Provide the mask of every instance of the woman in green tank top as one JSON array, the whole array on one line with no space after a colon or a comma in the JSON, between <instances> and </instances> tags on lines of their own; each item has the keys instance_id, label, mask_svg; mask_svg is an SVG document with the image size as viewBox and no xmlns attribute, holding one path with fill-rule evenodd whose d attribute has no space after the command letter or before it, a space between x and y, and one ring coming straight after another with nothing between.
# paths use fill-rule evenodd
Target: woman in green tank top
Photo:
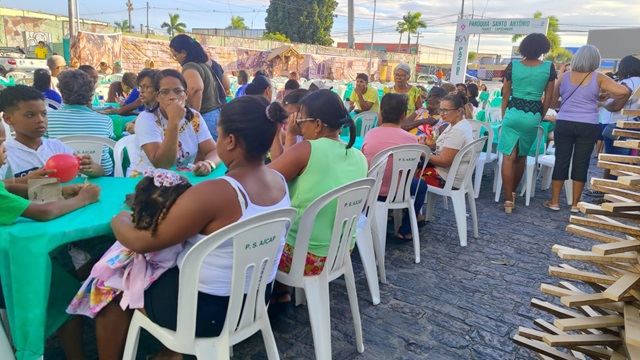
<instances>
[{"instance_id":1,"label":"woman in green tank top","mask_svg":"<svg viewBox=\"0 0 640 360\"><path fill-rule=\"evenodd\" d=\"M291 114L287 125L286 144L294 144L282 149L281 143L274 142L274 147L280 144L280 149L272 149L273 162L269 166L273 169L279 171L288 181L291 199L291 206L298 210L298 217L291 227L280 264L280 269L288 273L290 266L301 216L311 202L327 192L350 182L367 177L367 162L364 156L359 150L352 148L356 136L354 123L339 97L329 90L319 90L302 99L299 113ZM335 207L327 206L318 214L312 231L305 270L306 275L319 274L322 270L329 248L333 223L336 211ZM350 127L350 142L346 144L340 140L340 130L344 127ZM296 144L296 135L302 135L305 140Z\"/></svg>"}]
</instances>

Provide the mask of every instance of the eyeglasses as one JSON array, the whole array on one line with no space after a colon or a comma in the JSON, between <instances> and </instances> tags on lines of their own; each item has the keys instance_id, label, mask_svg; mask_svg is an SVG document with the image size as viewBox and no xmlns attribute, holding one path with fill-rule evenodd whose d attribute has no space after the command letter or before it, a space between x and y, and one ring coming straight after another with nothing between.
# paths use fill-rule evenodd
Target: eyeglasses
<instances>
[{"instance_id":1,"label":"eyeglasses","mask_svg":"<svg viewBox=\"0 0 640 360\"><path fill-rule=\"evenodd\" d=\"M177 96L183 96L186 92L184 89L180 88L176 88L174 89L163 89L157 92L157 93L160 97L165 98L171 93L172 93Z\"/></svg>"},{"instance_id":2,"label":"eyeglasses","mask_svg":"<svg viewBox=\"0 0 640 360\"><path fill-rule=\"evenodd\" d=\"M394 77L407 77L407 74L395 73L394 72Z\"/></svg>"},{"instance_id":3,"label":"eyeglasses","mask_svg":"<svg viewBox=\"0 0 640 360\"><path fill-rule=\"evenodd\" d=\"M144 92L148 91L148 90L153 88L153 86L142 85L138 85L140 86L137 86L138 91L140 92Z\"/></svg>"},{"instance_id":4,"label":"eyeglasses","mask_svg":"<svg viewBox=\"0 0 640 360\"><path fill-rule=\"evenodd\" d=\"M440 108L439 111L443 115L453 111L460 110L458 109L448 109Z\"/></svg>"}]
</instances>

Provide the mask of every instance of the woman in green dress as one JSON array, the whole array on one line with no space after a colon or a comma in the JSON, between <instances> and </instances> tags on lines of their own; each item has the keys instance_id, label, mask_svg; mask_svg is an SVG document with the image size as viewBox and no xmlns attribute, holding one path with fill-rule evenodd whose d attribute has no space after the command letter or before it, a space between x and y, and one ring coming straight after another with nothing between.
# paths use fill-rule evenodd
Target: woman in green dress
<instances>
[{"instance_id":1,"label":"woman in green dress","mask_svg":"<svg viewBox=\"0 0 640 360\"><path fill-rule=\"evenodd\" d=\"M505 70L503 85L502 108L503 121L497 150L503 154L502 177L505 194L504 208L506 213L510 213L514 207L515 190L522 179L526 162L526 158L535 142L539 125L550 104L554 83L556 79L556 72L552 62L538 59L550 50L550 42L544 34L535 33L526 36L520 44L519 51L524 59L512 61ZM541 100L544 93L544 102Z\"/></svg>"}]
</instances>

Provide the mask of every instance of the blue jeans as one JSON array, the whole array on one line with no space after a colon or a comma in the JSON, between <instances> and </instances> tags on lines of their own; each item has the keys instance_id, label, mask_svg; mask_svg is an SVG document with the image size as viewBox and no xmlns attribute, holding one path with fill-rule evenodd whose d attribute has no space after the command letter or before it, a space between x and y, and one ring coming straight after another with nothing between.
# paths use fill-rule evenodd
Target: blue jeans
<instances>
[{"instance_id":1,"label":"blue jeans","mask_svg":"<svg viewBox=\"0 0 640 360\"><path fill-rule=\"evenodd\" d=\"M220 114L221 110L221 108L219 108L212 111L205 113L201 114L207 126L209 131L213 137L214 141L218 140L217 126L218 118Z\"/></svg>"},{"instance_id":2,"label":"blue jeans","mask_svg":"<svg viewBox=\"0 0 640 360\"><path fill-rule=\"evenodd\" d=\"M416 216L419 214L421 209L424 204L427 192L427 185L425 181L419 178L413 178L410 189L410 194L414 196L414 208ZM398 231L402 235L410 234L411 232L410 218L407 213L402 219L402 223ZM377 201L386 201L387 196L379 196Z\"/></svg>"}]
</instances>

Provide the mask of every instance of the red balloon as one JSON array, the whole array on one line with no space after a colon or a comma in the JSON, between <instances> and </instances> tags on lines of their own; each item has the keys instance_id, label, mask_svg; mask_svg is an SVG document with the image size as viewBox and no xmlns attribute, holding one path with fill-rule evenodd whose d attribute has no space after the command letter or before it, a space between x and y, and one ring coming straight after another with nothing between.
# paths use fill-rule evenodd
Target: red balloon
<instances>
[{"instance_id":1,"label":"red balloon","mask_svg":"<svg viewBox=\"0 0 640 360\"><path fill-rule=\"evenodd\" d=\"M56 154L49 158L45 165L45 169L50 170L55 170L55 172L47 176L57 178L63 183L69 182L78 175L80 165L79 160L76 156L68 154Z\"/></svg>"}]
</instances>

